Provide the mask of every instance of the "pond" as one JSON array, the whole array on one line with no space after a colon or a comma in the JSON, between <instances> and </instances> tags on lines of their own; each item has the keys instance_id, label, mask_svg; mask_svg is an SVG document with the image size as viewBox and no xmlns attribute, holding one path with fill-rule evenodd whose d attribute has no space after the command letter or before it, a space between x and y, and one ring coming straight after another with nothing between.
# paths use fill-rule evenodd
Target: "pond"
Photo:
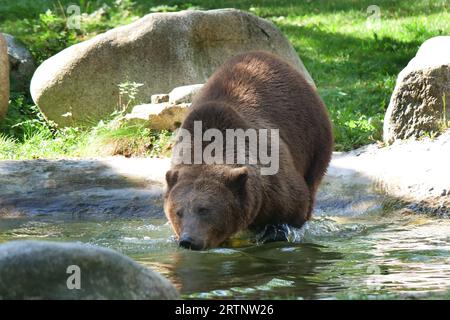
<instances>
[{"instance_id":1,"label":"pond","mask_svg":"<svg viewBox=\"0 0 450 320\"><path fill-rule=\"evenodd\" d=\"M26 239L60 241L78 241L112 248L159 272L171 280L180 291L183 298L228 299L372 299L395 298L450 298L450 221L421 215L407 214L401 210L390 212L374 212L356 216L328 215L318 215L301 230L294 230L296 242L278 242L256 244L254 235L244 234L238 235L220 248L199 252L190 251L178 248L166 219L141 217L87 218L36 217L0 219L0 242Z\"/></svg>"}]
</instances>

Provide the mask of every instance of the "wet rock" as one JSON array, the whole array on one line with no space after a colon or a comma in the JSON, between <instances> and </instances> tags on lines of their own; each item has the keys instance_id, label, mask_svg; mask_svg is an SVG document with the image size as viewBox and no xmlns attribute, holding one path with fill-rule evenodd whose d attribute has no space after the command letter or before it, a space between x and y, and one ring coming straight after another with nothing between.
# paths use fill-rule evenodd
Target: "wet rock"
<instances>
[{"instance_id":1,"label":"wet rock","mask_svg":"<svg viewBox=\"0 0 450 320\"><path fill-rule=\"evenodd\" d=\"M450 173L447 166L450 161L450 130L447 131L434 140L430 139L399 141L388 147L380 147L374 144L350 152L334 154L325 179L320 189L316 206L318 210L322 209L330 211L333 205L342 204L343 208L335 207L335 211L352 214L350 208L356 208L355 213L361 212L364 207L375 209L377 203L391 205L393 200L405 203L413 203L409 208L415 211L429 212L436 209L441 214L450 207L450 196L443 194L442 189L449 189Z\"/></svg>"},{"instance_id":2,"label":"wet rock","mask_svg":"<svg viewBox=\"0 0 450 320\"><path fill-rule=\"evenodd\" d=\"M5 39L0 32L0 120L6 115L8 107L9 99L9 67L7 49L7 44Z\"/></svg>"},{"instance_id":3,"label":"wet rock","mask_svg":"<svg viewBox=\"0 0 450 320\"><path fill-rule=\"evenodd\" d=\"M178 128L183 121L191 104L185 103L176 104L168 103L161 103L159 104L143 104L134 107L131 113L126 115L124 120L130 123L139 123L144 125L147 127L158 130L174 130Z\"/></svg>"},{"instance_id":4,"label":"wet rock","mask_svg":"<svg viewBox=\"0 0 450 320\"><path fill-rule=\"evenodd\" d=\"M164 217L163 208L163 194L165 182L165 174L170 165L170 159L109 157L93 159L15 161L0 161L0 217L41 216L95 217L108 219L112 216ZM436 215L446 216L450 209L450 172L447 167L450 162L450 130L433 140L428 138L420 141L400 141L389 147L381 147L374 144L353 151L342 153L334 153L327 173L319 189L315 206L314 215L352 216L383 211L387 208L404 208L409 204L408 208L416 212L430 212L436 208Z\"/></svg>"},{"instance_id":5,"label":"wet rock","mask_svg":"<svg viewBox=\"0 0 450 320\"><path fill-rule=\"evenodd\" d=\"M187 103L191 103L196 94L200 91L203 86L203 84L195 84L193 85L183 86L175 88L169 93L169 102L174 104Z\"/></svg>"},{"instance_id":6,"label":"wet rock","mask_svg":"<svg viewBox=\"0 0 450 320\"><path fill-rule=\"evenodd\" d=\"M5 36L8 46L8 55L9 59L10 71L11 91L15 91L28 92L31 78L36 68L34 60L31 54L27 48L20 42L12 36L8 34L2 34Z\"/></svg>"},{"instance_id":7,"label":"wet rock","mask_svg":"<svg viewBox=\"0 0 450 320\"><path fill-rule=\"evenodd\" d=\"M0 245L0 299L125 299L129 300L144 299L175 299L179 297L175 287L166 279L157 273L140 265L124 255L110 249L76 243L61 243L41 241L15 241Z\"/></svg>"},{"instance_id":8,"label":"wet rock","mask_svg":"<svg viewBox=\"0 0 450 320\"><path fill-rule=\"evenodd\" d=\"M118 84L128 80L143 84L136 97L137 104L145 103L149 96L170 90L176 87L194 83L204 83L217 67L236 54L252 50L266 50L282 57L305 75L308 81L314 83L294 49L285 36L270 22L245 12L234 9L220 9L208 11L190 10L171 13L156 13L150 14L126 26L119 27L63 50L40 65L33 76L31 84L31 92L33 99L47 117L62 126L76 124L90 124L112 113L117 106L119 94ZM71 111L72 117L62 117Z\"/></svg>"},{"instance_id":9,"label":"wet rock","mask_svg":"<svg viewBox=\"0 0 450 320\"><path fill-rule=\"evenodd\" d=\"M385 142L391 144L396 140L422 136L426 133L439 133L444 125L443 123L445 118L450 120L450 36L439 36L428 40L422 44L416 55L400 73L385 116L383 132ZM446 115L444 115L444 105L446 105Z\"/></svg>"},{"instance_id":10,"label":"wet rock","mask_svg":"<svg viewBox=\"0 0 450 320\"><path fill-rule=\"evenodd\" d=\"M114 216L123 217L163 217L162 200L164 175L169 165L169 160L136 158L128 159L121 157L111 157L99 159L7 161L0 161L0 217L35 216L51 216L80 218L84 217L109 218Z\"/></svg>"}]
</instances>

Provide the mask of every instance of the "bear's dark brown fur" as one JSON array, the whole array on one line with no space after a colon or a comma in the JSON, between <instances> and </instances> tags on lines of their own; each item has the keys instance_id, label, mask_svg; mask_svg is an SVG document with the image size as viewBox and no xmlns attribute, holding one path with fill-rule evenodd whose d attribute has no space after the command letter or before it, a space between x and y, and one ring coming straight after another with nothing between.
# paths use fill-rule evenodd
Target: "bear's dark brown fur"
<instances>
[{"instance_id":1,"label":"bear's dark brown fur","mask_svg":"<svg viewBox=\"0 0 450 320\"><path fill-rule=\"evenodd\" d=\"M260 175L259 165L185 164L173 165L166 175L167 185L164 208L182 247L201 249L216 246L241 229L257 229L269 224L286 223L299 228L310 218L317 189L329 163L333 145L332 128L325 106L316 92L296 69L276 56L265 52L250 52L233 57L213 74L193 102L191 109L181 127L193 133L193 121L202 121L203 129L216 128L222 131L226 129L279 129L280 142L279 153L279 172L274 175Z\"/></svg>"}]
</instances>

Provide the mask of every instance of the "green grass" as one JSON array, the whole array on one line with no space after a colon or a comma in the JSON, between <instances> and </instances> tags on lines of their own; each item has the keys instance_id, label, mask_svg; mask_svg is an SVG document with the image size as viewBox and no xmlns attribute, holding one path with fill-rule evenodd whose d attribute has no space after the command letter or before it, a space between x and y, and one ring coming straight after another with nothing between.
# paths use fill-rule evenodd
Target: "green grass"
<instances>
[{"instance_id":1,"label":"green grass","mask_svg":"<svg viewBox=\"0 0 450 320\"><path fill-rule=\"evenodd\" d=\"M380 0L376 2L380 9L380 21L369 28L367 8L374 3L370 0L345 0L333 1L317 0L301 1L293 0L231 1L221 0L159 1L136 0L133 4L130 0L78 1L83 13L91 14L82 25L82 30L68 30L65 26L67 15L62 8L77 1L27 0L0 0L0 29L17 37L27 45L39 63L68 46L86 39L116 26L126 24L148 13L159 11L175 11L190 8L208 9L230 7L246 10L275 23L289 39L317 84L318 89L328 108L333 122L337 150L348 150L381 139L383 118L398 74L415 54L420 44L430 37L450 34L450 23L449 2L445 0L392 1ZM167 141L168 132L161 134L144 128L126 127L112 129L111 137L97 127L93 129L71 128L62 130L45 120L31 100L28 93L13 92L7 118L0 123L0 158L23 158L91 155L89 146L116 141L123 141L127 148L102 148L125 154L156 154ZM101 8L103 14L92 15ZM140 144L149 146L144 150ZM91 140L98 136L95 143Z\"/></svg>"}]
</instances>

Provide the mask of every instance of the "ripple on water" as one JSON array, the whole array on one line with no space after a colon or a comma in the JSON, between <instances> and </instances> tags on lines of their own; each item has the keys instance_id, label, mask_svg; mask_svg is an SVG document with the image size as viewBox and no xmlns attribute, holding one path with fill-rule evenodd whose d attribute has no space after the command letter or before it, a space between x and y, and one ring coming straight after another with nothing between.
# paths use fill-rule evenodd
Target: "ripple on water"
<instances>
[{"instance_id":1,"label":"ripple on water","mask_svg":"<svg viewBox=\"0 0 450 320\"><path fill-rule=\"evenodd\" d=\"M304 242L314 242L320 240L324 238L348 238L354 236L359 235L367 231L367 226L362 223L347 223L343 224L331 218L327 217L319 217L307 222L304 226L300 231L301 235L297 236Z\"/></svg>"},{"instance_id":2,"label":"ripple on water","mask_svg":"<svg viewBox=\"0 0 450 320\"><path fill-rule=\"evenodd\" d=\"M52 223L37 221L28 221L19 226L10 230L4 231L4 237L14 239L31 239L54 238L60 238L62 235L62 231L59 226Z\"/></svg>"},{"instance_id":3,"label":"ripple on water","mask_svg":"<svg viewBox=\"0 0 450 320\"><path fill-rule=\"evenodd\" d=\"M416 296L432 297L437 294L449 297L450 283L450 221L431 219L423 217L390 214L385 216L371 215L360 217L317 217L300 229L288 228L289 242L276 242L256 245L256 235L248 233L239 235L221 247L201 252L194 252L178 248L170 227L164 219L137 219L86 220L16 219L0 220L0 242L22 239L44 239L60 241L76 241L109 247L129 255L140 263L161 273L172 281L186 298L290 298L294 299L311 298L394 298Z\"/></svg>"},{"instance_id":4,"label":"ripple on water","mask_svg":"<svg viewBox=\"0 0 450 320\"><path fill-rule=\"evenodd\" d=\"M295 286L295 281L291 281L277 278L273 278L268 282L264 284L253 287L233 287L229 289L223 290L213 290L209 292L194 293L186 296L189 298L197 299L200 298L204 299L225 298L231 298L237 295L253 295L257 293L266 292L270 292L277 288L287 288Z\"/></svg>"}]
</instances>

